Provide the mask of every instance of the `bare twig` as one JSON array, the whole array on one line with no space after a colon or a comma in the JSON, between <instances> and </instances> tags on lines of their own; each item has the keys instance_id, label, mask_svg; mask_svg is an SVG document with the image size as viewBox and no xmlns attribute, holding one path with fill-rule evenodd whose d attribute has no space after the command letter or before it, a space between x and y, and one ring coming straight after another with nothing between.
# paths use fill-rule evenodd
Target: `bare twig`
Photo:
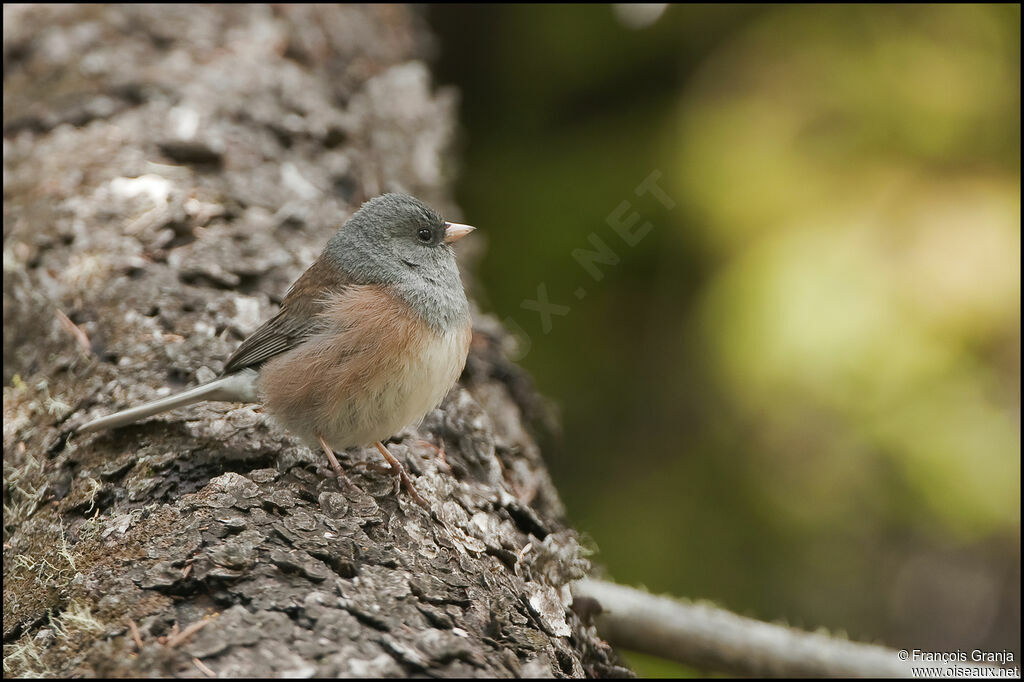
<instances>
[{"instance_id":1,"label":"bare twig","mask_svg":"<svg viewBox=\"0 0 1024 682\"><path fill-rule=\"evenodd\" d=\"M168 638L165 645L169 648L174 648L183 643L195 633L207 625L210 622L207 618L196 622L188 626L176 634Z\"/></svg>"},{"instance_id":2,"label":"bare twig","mask_svg":"<svg viewBox=\"0 0 1024 682\"><path fill-rule=\"evenodd\" d=\"M57 308L56 314L59 321L62 326L73 335L76 340L86 353L92 354L92 349L90 341L84 331L79 327L64 313Z\"/></svg>"},{"instance_id":3,"label":"bare twig","mask_svg":"<svg viewBox=\"0 0 1024 682\"><path fill-rule=\"evenodd\" d=\"M198 669L205 675L212 678L217 676L215 672L207 666L198 658L193 658L192 661L196 668Z\"/></svg>"},{"instance_id":4,"label":"bare twig","mask_svg":"<svg viewBox=\"0 0 1024 682\"><path fill-rule=\"evenodd\" d=\"M128 621L132 636L137 648L140 653L143 648L143 642L137 625L133 619L129 618Z\"/></svg>"},{"instance_id":5,"label":"bare twig","mask_svg":"<svg viewBox=\"0 0 1024 682\"><path fill-rule=\"evenodd\" d=\"M898 651L881 646L854 642L825 634L808 632L743 617L712 605L689 603L601 580L583 579L573 586L574 597L597 600L602 608L596 622L599 634L615 646L684 663L700 670L763 677L911 677L913 668L950 668L951 664L904 660L910 657L906 650ZM967 663L955 663L958 669L990 667Z\"/></svg>"}]
</instances>

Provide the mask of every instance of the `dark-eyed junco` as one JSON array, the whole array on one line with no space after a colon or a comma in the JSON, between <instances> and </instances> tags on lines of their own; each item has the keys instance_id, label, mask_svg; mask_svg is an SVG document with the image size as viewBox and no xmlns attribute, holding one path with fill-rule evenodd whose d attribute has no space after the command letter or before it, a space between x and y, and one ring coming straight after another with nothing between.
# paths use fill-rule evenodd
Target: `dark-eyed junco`
<instances>
[{"instance_id":1,"label":"dark-eyed junco","mask_svg":"<svg viewBox=\"0 0 1024 682\"><path fill-rule=\"evenodd\" d=\"M470 226L447 222L423 202L405 194L386 194L366 202L329 240L323 253L289 289L279 312L243 341L226 363L221 377L196 388L89 422L77 430L81 433L121 426L158 413L205 400L261 402L278 422L313 448L323 448L340 482L345 479L333 450L375 444L417 503L424 504L401 465L381 442L438 405L460 375L465 363L471 338L469 307L450 244L475 229Z\"/></svg>"}]
</instances>

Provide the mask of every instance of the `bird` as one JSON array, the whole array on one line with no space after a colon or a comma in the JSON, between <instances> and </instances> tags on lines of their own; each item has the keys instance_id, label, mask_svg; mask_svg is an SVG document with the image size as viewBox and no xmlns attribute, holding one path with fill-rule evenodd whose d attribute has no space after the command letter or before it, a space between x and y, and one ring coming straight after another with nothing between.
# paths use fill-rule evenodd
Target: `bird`
<instances>
[{"instance_id":1,"label":"bird","mask_svg":"<svg viewBox=\"0 0 1024 682\"><path fill-rule=\"evenodd\" d=\"M159 413L204 401L261 403L272 418L314 450L322 448L340 484L347 480L334 452L373 444L390 466L396 480L420 506L427 506L400 463L382 443L407 425L414 424L439 405L464 369L472 334L469 306L451 244L472 232L475 227L447 221L423 201L403 193L387 193L365 202L329 239L317 260L291 285L277 313L244 339L227 361L219 377L195 388L90 421L77 429L80 434L126 425Z\"/></svg>"}]
</instances>

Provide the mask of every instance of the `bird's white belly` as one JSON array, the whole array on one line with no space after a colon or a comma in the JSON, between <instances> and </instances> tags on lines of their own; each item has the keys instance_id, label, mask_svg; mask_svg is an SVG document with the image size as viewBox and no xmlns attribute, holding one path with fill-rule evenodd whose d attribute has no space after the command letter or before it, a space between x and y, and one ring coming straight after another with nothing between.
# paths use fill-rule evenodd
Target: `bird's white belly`
<instances>
[{"instance_id":1,"label":"bird's white belly","mask_svg":"<svg viewBox=\"0 0 1024 682\"><path fill-rule=\"evenodd\" d=\"M441 334L431 334L420 343L418 348L411 348L392 361L394 366L383 368L362 385L358 395L336 403L338 409L325 421L324 438L333 449L340 450L355 446L364 446L386 439L410 424L417 423L443 400L463 369L466 357L466 330L460 329Z\"/></svg>"}]
</instances>

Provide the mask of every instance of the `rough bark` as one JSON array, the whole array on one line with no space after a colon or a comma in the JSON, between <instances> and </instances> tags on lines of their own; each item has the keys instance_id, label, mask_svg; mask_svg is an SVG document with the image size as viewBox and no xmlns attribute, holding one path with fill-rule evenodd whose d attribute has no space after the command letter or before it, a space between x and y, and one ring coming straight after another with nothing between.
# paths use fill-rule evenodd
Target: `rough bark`
<instances>
[{"instance_id":1,"label":"rough bark","mask_svg":"<svg viewBox=\"0 0 1024 682\"><path fill-rule=\"evenodd\" d=\"M507 337L493 319L475 313L473 344L466 371L441 408L394 438L391 449L410 468L431 512L392 492L392 480L373 449L349 451L341 460L360 490L340 490L322 459L278 428L256 406L214 403L178 410L114 432L75 437L72 430L86 419L212 378L239 341L272 313L292 280L311 262L334 229L366 198L387 190L408 190L455 217L448 191L454 93L433 90L425 63L430 37L415 12L396 6L4 6L4 673L96 676L373 676L378 675L567 676L628 674L605 643L569 609L569 583L589 569L528 429L542 414L527 378L501 353Z\"/></svg>"}]
</instances>

